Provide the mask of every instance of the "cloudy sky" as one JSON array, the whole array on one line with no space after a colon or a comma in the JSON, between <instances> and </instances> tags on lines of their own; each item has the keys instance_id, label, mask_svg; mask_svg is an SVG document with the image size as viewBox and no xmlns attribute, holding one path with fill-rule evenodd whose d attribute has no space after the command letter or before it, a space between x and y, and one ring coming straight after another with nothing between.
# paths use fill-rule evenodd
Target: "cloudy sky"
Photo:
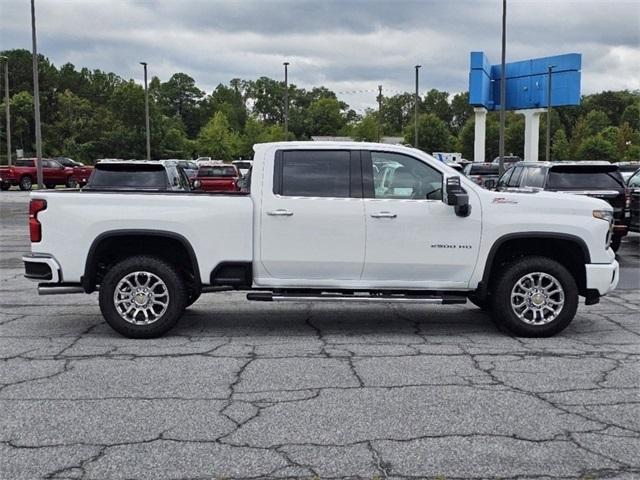
<instances>
[{"instance_id":1,"label":"cloudy sky","mask_svg":"<svg viewBox=\"0 0 640 480\"><path fill-rule=\"evenodd\" d=\"M467 90L470 51L483 50L494 64L500 61L501 0L419 0L413 1L343 0L339 1L273 0L252 1L210 0L36 0L38 49L58 66L67 63L115 72L125 78L141 79L140 60L148 61L150 74L167 80L173 72L184 71L195 78L199 86L208 92L233 78L282 77L282 61L290 61L290 82L305 87L324 85L339 93L341 98L358 110L375 103L376 89L380 83L388 94L413 90L413 66L421 63L421 92L433 87L453 92ZM592 0L573 1L551 0L508 0L507 61L572 52L583 53L583 93L612 89L640 89L640 1ZM0 49L31 48L29 0L0 0Z\"/></svg>"}]
</instances>

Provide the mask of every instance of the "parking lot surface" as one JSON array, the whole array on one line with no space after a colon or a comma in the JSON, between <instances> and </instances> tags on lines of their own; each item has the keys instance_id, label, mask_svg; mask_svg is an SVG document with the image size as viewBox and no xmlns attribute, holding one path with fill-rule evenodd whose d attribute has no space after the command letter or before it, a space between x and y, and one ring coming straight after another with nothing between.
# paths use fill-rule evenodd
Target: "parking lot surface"
<instances>
[{"instance_id":1,"label":"parking lot surface","mask_svg":"<svg viewBox=\"0 0 640 480\"><path fill-rule=\"evenodd\" d=\"M581 306L575 321L561 335L546 339L519 339L497 329L488 315L469 304L441 307L322 304L249 303L241 293L207 294L190 307L178 327L165 337L153 340L130 340L119 336L102 321L95 294L38 297L33 283L24 280L20 255L29 249L26 225L27 194L12 191L0 193L0 479L77 479L244 478L440 478L631 479L640 477L640 304L638 235L628 238L621 251L624 287L592 307Z\"/></svg>"}]
</instances>

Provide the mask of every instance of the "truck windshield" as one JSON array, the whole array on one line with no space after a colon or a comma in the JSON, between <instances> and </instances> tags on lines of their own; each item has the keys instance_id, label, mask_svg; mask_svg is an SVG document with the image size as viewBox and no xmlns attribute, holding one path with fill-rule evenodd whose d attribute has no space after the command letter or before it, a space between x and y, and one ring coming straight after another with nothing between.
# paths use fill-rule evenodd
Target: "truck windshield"
<instances>
[{"instance_id":1,"label":"truck windshield","mask_svg":"<svg viewBox=\"0 0 640 480\"><path fill-rule=\"evenodd\" d=\"M547 188L559 190L565 189L569 190L590 189L612 189L616 190L624 188L624 182L616 166L608 167L572 167L569 166L565 167L551 167L547 182Z\"/></svg>"},{"instance_id":2,"label":"truck windshield","mask_svg":"<svg viewBox=\"0 0 640 480\"><path fill-rule=\"evenodd\" d=\"M198 173L198 177L234 177L237 175L234 167L228 166L223 166L219 167L200 167Z\"/></svg>"},{"instance_id":3,"label":"truck windshield","mask_svg":"<svg viewBox=\"0 0 640 480\"><path fill-rule=\"evenodd\" d=\"M104 189L108 188L135 189L144 189L165 190L167 187L167 176L163 166L154 164L150 165L139 164L133 165L103 164L98 164L95 169L87 185L86 189Z\"/></svg>"}]
</instances>

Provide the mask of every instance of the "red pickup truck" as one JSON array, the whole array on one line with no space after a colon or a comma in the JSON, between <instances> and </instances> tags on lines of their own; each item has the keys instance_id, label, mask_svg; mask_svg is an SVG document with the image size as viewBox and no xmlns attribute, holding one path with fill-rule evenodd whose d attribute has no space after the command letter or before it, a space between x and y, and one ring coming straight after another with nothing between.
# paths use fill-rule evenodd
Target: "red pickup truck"
<instances>
[{"instance_id":1,"label":"red pickup truck","mask_svg":"<svg viewBox=\"0 0 640 480\"><path fill-rule=\"evenodd\" d=\"M240 177L238 169L233 165L227 165L222 164L218 165L200 165L197 176L193 183L194 188L206 191L238 191L238 181Z\"/></svg>"},{"instance_id":2,"label":"red pickup truck","mask_svg":"<svg viewBox=\"0 0 640 480\"><path fill-rule=\"evenodd\" d=\"M67 167L73 168L73 176L78 184L82 186L86 185L94 169L94 166L87 166L81 162L76 161L70 158L64 157L56 157L52 159L64 166Z\"/></svg>"},{"instance_id":3,"label":"red pickup truck","mask_svg":"<svg viewBox=\"0 0 640 480\"><path fill-rule=\"evenodd\" d=\"M12 186L18 186L21 190L26 191L31 190L33 184L37 182L36 159L33 158L29 159L19 159L15 161L15 165L8 167L0 167L0 189L7 190ZM43 182L47 188L54 188L58 185L63 185L70 188L74 188L77 184L73 168L66 167L54 160L42 158L43 176Z\"/></svg>"}]
</instances>

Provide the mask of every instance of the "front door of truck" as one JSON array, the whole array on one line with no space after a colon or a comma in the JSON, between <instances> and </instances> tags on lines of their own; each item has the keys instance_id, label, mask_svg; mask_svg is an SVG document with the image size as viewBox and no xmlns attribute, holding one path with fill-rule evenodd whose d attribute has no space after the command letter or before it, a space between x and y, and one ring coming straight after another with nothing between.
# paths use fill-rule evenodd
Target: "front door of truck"
<instances>
[{"instance_id":1,"label":"front door of truck","mask_svg":"<svg viewBox=\"0 0 640 480\"><path fill-rule=\"evenodd\" d=\"M281 150L276 152L273 162L273 182L265 180L262 194L260 240L260 262L269 279L296 280L295 285L338 285L341 281L358 280L361 275L364 261L365 229L360 161L360 152L347 150Z\"/></svg>"},{"instance_id":2,"label":"front door of truck","mask_svg":"<svg viewBox=\"0 0 640 480\"><path fill-rule=\"evenodd\" d=\"M481 230L481 213L477 197L470 191L471 213L468 217L456 216L454 208L443 203L443 172L417 158L399 153L371 151L363 159L365 182L374 184L365 191L366 247L365 266L362 279L381 287L406 286L417 288L465 288L470 279L477 260Z\"/></svg>"}]
</instances>

